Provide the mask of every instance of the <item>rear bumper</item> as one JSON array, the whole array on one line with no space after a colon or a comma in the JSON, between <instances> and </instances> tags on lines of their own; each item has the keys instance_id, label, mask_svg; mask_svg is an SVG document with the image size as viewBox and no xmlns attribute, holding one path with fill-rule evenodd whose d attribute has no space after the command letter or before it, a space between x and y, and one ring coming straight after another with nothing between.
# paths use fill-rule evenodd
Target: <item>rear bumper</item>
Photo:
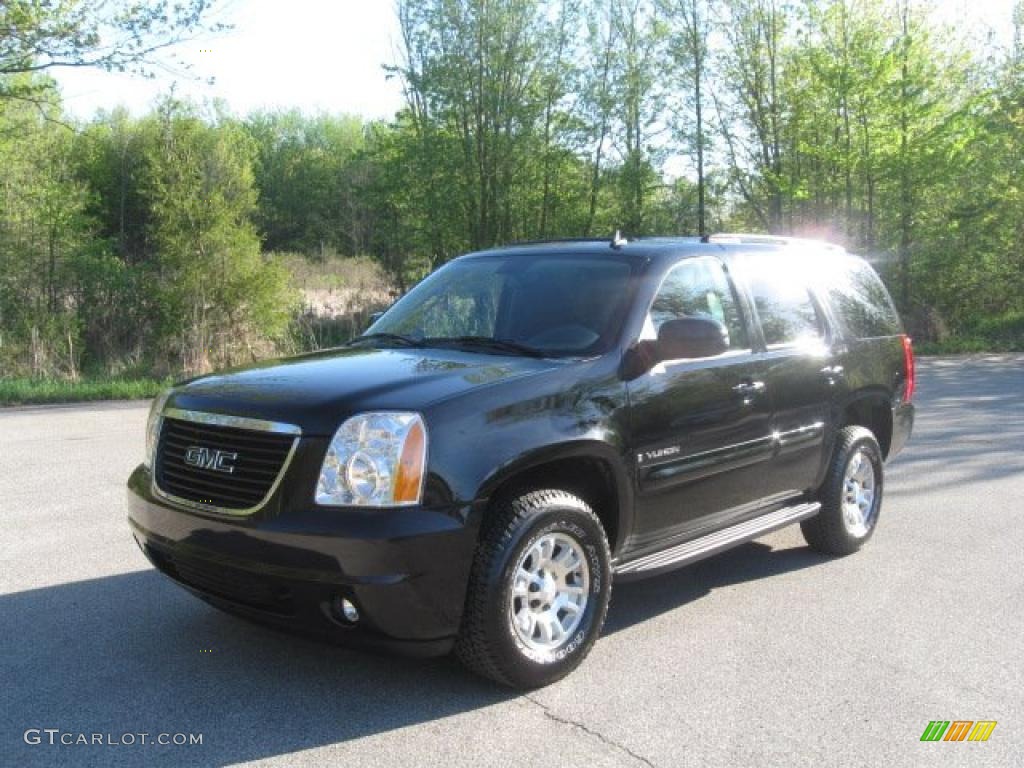
<instances>
[{"instance_id":1,"label":"rear bumper","mask_svg":"<svg viewBox=\"0 0 1024 768\"><path fill-rule=\"evenodd\" d=\"M915 416L915 406L911 403L902 403L893 408L893 425L891 442L888 456L891 457L896 455L904 448L912 433Z\"/></svg>"},{"instance_id":2,"label":"rear bumper","mask_svg":"<svg viewBox=\"0 0 1024 768\"><path fill-rule=\"evenodd\" d=\"M152 494L148 469L139 466L129 479L127 498L130 525L138 543L155 568L212 604L263 622L341 642L379 646L419 655L443 653L450 649L460 622L476 538L468 508L436 510L415 507L390 510L317 509L281 511L261 516L227 519L179 509ZM354 625L343 621L336 607L342 597L354 603L361 617Z\"/></svg>"}]
</instances>

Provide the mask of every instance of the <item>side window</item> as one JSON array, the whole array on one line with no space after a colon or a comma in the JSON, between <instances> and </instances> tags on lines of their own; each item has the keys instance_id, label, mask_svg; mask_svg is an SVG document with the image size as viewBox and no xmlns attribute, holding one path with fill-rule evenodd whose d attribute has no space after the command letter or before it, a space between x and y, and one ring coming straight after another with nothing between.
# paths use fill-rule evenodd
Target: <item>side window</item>
<instances>
[{"instance_id":1,"label":"side window","mask_svg":"<svg viewBox=\"0 0 1024 768\"><path fill-rule=\"evenodd\" d=\"M740 350L749 349L746 331L736 297L728 277L718 260L707 258L694 258L682 261L666 275L649 311L642 338L654 340L661 325L671 319L690 317L707 317L722 323L729 332L730 350Z\"/></svg>"},{"instance_id":2,"label":"side window","mask_svg":"<svg viewBox=\"0 0 1024 768\"><path fill-rule=\"evenodd\" d=\"M902 325L886 288L874 270L865 261L851 258L835 265L832 269L828 270L826 284L830 301L835 308L838 321L848 336L856 338L870 338L901 334Z\"/></svg>"},{"instance_id":3,"label":"side window","mask_svg":"<svg viewBox=\"0 0 1024 768\"><path fill-rule=\"evenodd\" d=\"M800 272L793 264L779 262L776 253L744 259L744 272L763 332L766 344L772 346L798 344L820 339L824 336L823 324Z\"/></svg>"}]
</instances>

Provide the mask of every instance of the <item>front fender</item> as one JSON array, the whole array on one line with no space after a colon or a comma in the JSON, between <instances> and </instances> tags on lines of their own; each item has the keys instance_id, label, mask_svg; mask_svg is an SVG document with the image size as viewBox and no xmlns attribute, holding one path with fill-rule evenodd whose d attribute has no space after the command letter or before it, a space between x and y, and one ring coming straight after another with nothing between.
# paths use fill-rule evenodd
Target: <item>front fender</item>
<instances>
[{"instance_id":1,"label":"front fender","mask_svg":"<svg viewBox=\"0 0 1024 768\"><path fill-rule=\"evenodd\" d=\"M583 439L543 446L528 452L499 467L484 479L477 493L477 497L482 503L476 508L483 509L498 489L518 477L551 463L571 459L586 459L598 461L610 475L612 484L615 490L618 519L616 540L609 542L613 552L618 552L632 528L633 500L633 484L621 451L615 444L592 439Z\"/></svg>"},{"instance_id":2,"label":"front fender","mask_svg":"<svg viewBox=\"0 0 1024 768\"><path fill-rule=\"evenodd\" d=\"M517 475L553 461L584 457L598 460L609 470L615 486L620 517L619 536L632 529L628 517L632 510L632 485L628 474L626 428L628 418L626 388L617 375L617 362L604 359L573 364L551 374L534 377L526 386L512 382L480 390L472 396L446 401L425 413L430 439L430 473L445 485L452 499L470 503L475 510L483 510L496 490Z\"/></svg>"}]
</instances>

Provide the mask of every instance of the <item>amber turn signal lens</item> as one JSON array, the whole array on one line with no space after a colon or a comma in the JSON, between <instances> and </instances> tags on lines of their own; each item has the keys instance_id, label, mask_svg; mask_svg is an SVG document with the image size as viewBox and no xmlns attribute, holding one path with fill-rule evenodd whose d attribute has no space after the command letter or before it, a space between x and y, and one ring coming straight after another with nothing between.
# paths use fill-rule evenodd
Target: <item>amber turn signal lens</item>
<instances>
[{"instance_id":1,"label":"amber turn signal lens","mask_svg":"<svg viewBox=\"0 0 1024 768\"><path fill-rule=\"evenodd\" d=\"M426 448L425 433L422 424L418 419L410 428L406 436L401 454L398 468L395 476L393 498L394 502L416 503L420 501L420 493L424 469Z\"/></svg>"}]
</instances>

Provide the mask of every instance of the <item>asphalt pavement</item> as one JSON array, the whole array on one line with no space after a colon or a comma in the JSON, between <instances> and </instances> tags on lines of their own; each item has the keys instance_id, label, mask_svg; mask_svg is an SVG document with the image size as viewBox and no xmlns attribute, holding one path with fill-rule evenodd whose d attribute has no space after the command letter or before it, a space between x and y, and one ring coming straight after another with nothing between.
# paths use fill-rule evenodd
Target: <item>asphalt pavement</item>
<instances>
[{"instance_id":1,"label":"asphalt pavement","mask_svg":"<svg viewBox=\"0 0 1024 768\"><path fill-rule=\"evenodd\" d=\"M919 360L918 424L907 450L889 464L880 528L865 551L843 559L827 559L805 548L798 529L790 528L667 576L616 586L604 634L580 670L556 685L523 696L475 679L450 659L412 660L341 649L272 631L220 613L153 572L136 548L125 519L123 482L142 456L146 403L115 403L0 410L0 765L147 765L535 766L1010 766L1024 763L1024 355ZM920 738L930 720L993 720L998 722L987 743L922 742ZM140 734L153 741L161 734L201 734L202 745L142 745ZM116 743L60 745L81 735Z\"/></svg>"}]
</instances>

